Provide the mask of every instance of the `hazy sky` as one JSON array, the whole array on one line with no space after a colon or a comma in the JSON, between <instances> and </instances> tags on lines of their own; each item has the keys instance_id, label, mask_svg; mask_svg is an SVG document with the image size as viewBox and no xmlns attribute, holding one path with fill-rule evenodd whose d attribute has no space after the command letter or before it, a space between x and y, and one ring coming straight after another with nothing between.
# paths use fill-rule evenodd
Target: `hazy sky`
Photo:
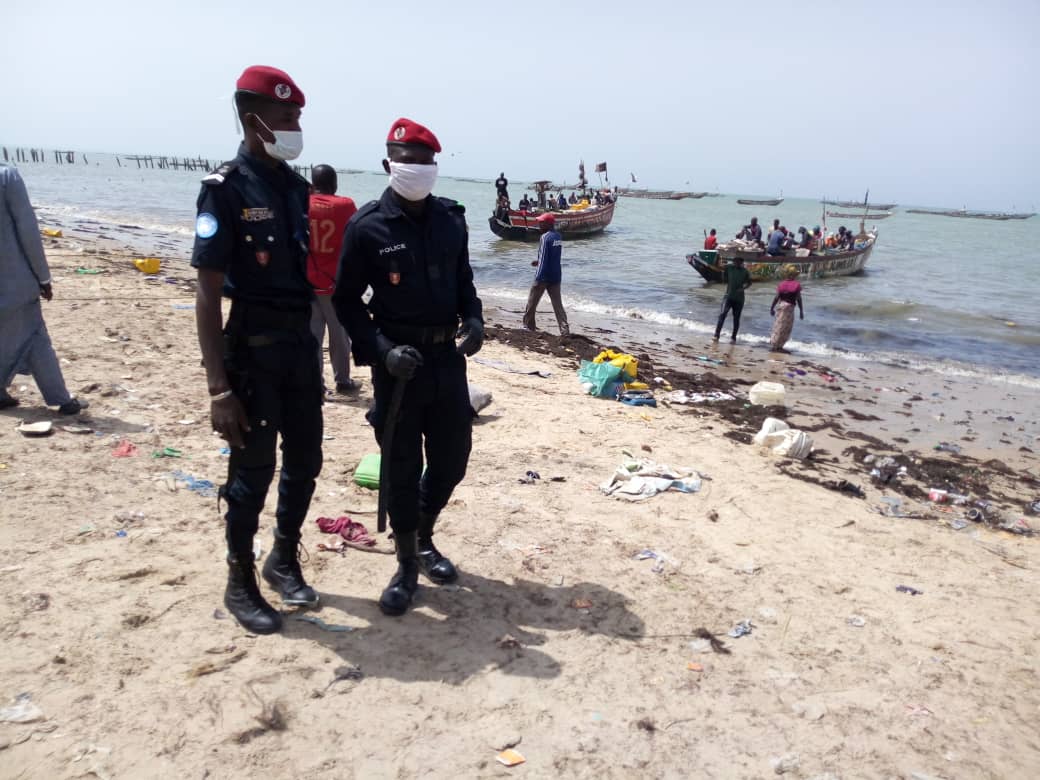
<instances>
[{"instance_id":1,"label":"hazy sky","mask_svg":"<svg viewBox=\"0 0 1040 780\"><path fill-rule=\"evenodd\" d=\"M375 2L133 2L16 2L4 11L0 66L5 76L0 143L103 151L232 157L237 143L230 101L236 77L249 64L270 64L287 70L307 95L304 162L375 169L389 124L403 114L430 126L443 142L442 174L464 176L575 179L577 159L608 162L612 182L624 184L633 171L643 186L743 193L859 197L868 186L874 200L1004 209L1040 207L1040 45L1040 4L1037 0L931 3L881 0L857 5L843 2L584 2Z\"/></svg>"}]
</instances>

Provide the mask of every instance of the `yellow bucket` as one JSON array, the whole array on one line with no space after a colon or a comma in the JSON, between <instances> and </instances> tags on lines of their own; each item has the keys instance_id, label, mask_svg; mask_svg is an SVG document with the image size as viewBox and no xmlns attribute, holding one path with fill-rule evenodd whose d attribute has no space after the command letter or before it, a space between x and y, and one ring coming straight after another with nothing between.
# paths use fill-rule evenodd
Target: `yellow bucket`
<instances>
[{"instance_id":1,"label":"yellow bucket","mask_svg":"<svg viewBox=\"0 0 1040 780\"><path fill-rule=\"evenodd\" d=\"M150 257L152 258L137 258L133 260L134 266L140 271L147 274L154 274L159 272L161 266L161 262L159 258Z\"/></svg>"}]
</instances>

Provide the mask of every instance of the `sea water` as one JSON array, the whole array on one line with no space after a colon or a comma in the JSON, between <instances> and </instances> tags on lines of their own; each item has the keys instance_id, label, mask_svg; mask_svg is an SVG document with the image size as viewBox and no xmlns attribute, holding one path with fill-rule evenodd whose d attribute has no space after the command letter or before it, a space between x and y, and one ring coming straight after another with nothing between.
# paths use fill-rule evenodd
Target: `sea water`
<instances>
[{"instance_id":1,"label":"sea water","mask_svg":"<svg viewBox=\"0 0 1040 780\"><path fill-rule=\"evenodd\" d=\"M802 281L806 319L795 323L790 349L809 356L839 354L853 359L901 364L963 374L998 375L1016 383L1037 384L1040 379L1040 268L1037 264L1040 219L1001 222L906 214L901 203L894 216L878 223L879 239L863 275ZM722 294L720 285L706 285L684 258L702 246L704 232L714 227L724 242L756 215L766 231L776 217L791 231L825 224L819 200L788 198L777 207L741 207L734 194L677 201L620 199L611 225L599 236L564 243L563 288L567 309L631 324L633 341L650 325L679 342L702 343L712 334ZM95 221L105 233L132 243L142 240L140 228L162 238L162 256L169 261L189 260L201 171L145 169L110 155L88 155L89 164L22 163L20 167L43 225ZM537 245L503 241L492 234L487 223L496 197L492 183L451 178L444 165L435 193L464 203L470 228L470 255L479 292L491 301L521 309L532 279ZM741 332L749 343L766 342L771 324L769 308L775 285L761 282L748 291ZM387 184L384 173L340 174L338 191L361 204L379 196ZM858 228L856 221L827 218L826 229ZM523 184L513 182L509 190L514 203L524 194ZM551 330L551 311L539 315ZM888 193L874 193L875 199L894 200Z\"/></svg>"}]
</instances>

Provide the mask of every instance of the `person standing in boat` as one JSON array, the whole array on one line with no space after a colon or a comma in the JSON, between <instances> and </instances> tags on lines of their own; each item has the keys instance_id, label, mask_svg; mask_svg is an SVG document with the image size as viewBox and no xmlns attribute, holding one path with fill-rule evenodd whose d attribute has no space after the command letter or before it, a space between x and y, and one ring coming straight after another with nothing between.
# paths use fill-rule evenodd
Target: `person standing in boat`
<instances>
[{"instance_id":1,"label":"person standing in boat","mask_svg":"<svg viewBox=\"0 0 1040 780\"><path fill-rule=\"evenodd\" d=\"M496 191L499 198L504 198L508 201L509 200L508 193L508 181L505 176L504 172L501 172L499 177L495 182Z\"/></svg>"},{"instance_id":2,"label":"person standing in boat","mask_svg":"<svg viewBox=\"0 0 1040 780\"><path fill-rule=\"evenodd\" d=\"M758 223L757 217L752 217L749 225L745 225L735 238L749 240L762 243L762 230Z\"/></svg>"},{"instance_id":3,"label":"person standing in boat","mask_svg":"<svg viewBox=\"0 0 1040 780\"><path fill-rule=\"evenodd\" d=\"M770 339L770 350L776 352L786 352L783 347L789 339L793 328L794 316L794 308L797 304L800 319L804 319L804 314L800 283L796 280L799 273L798 267L793 264L787 264L783 270L784 280L777 286L776 293L771 305L771 314L774 318Z\"/></svg>"},{"instance_id":4,"label":"person standing in boat","mask_svg":"<svg viewBox=\"0 0 1040 780\"><path fill-rule=\"evenodd\" d=\"M568 207L567 199L566 198L561 191L558 198L557 205L558 209L562 211L567 211Z\"/></svg>"},{"instance_id":5,"label":"person standing in boat","mask_svg":"<svg viewBox=\"0 0 1040 780\"><path fill-rule=\"evenodd\" d=\"M519 200L518 207L521 210L529 210L532 205L526 192L520 201Z\"/></svg>"},{"instance_id":6,"label":"person standing in boat","mask_svg":"<svg viewBox=\"0 0 1040 780\"><path fill-rule=\"evenodd\" d=\"M529 330L536 330L535 321L536 310L543 293L548 292L557 321L561 336L569 336L569 326L561 295L562 271L561 267L562 251L562 235L555 230L555 215L545 214L536 219L542 234L539 244L538 259L532 263L537 269L534 282L531 287L527 304L523 318L523 326Z\"/></svg>"},{"instance_id":7,"label":"person standing in boat","mask_svg":"<svg viewBox=\"0 0 1040 780\"><path fill-rule=\"evenodd\" d=\"M752 283L750 274L744 266L744 259L738 255L724 268L724 280L726 284L726 291L722 301L721 310L718 320L713 340L718 341L727 315L731 310L733 315L733 324L731 336L731 341L736 342L740 324L740 319L745 300L744 291L750 287Z\"/></svg>"},{"instance_id":8,"label":"person standing in boat","mask_svg":"<svg viewBox=\"0 0 1040 780\"><path fill-rule=\"evenodd\" d=\"M769 256L781 256L784 254L783 245L786 236L777 224L775 229L769 235L768 242L766 251Z\"/></svg>"},{"instance_id":9,"label":"person standing in boat","mask_svg":"<svg viewBox=\"0 0 1040 780\"><path fill-rule=\"evenodd\" d=\"M717 232L715 228L712 228L709 234L705 237L704 246L704 250L716 250L718 245L717 238Z\"/></svg>"}]
</instances>

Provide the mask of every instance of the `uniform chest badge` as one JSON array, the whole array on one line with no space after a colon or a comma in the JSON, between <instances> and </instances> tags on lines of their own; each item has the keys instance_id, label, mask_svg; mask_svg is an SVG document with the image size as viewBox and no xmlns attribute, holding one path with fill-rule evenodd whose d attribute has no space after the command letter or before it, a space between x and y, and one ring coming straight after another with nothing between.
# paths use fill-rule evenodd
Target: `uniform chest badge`
<instances>
[{"instance_id":1,"label":"uniform chest badge","mask_svg":"<svg viewBox=\"0 0 1040 780\"><path fill-rule=\"evenodd\" d=\"M272 209L268 208L242 208L242 220L246 222L260 222L274 219L274 213Z\"/></svg>"},{"instance_id":2,"label":"uniform chest badge","mask_svg":"<svg viewBox=\"0 0 1040 780\"><path fill-rule=\"evenodd\" d=\"M399 284L401 279L401 274L398 272L389 272L389 280L390 284L395 286Z\"/></svg>"},{"instance_id":3,"label":"uniform chest badge","mask_svg":"<svg viewBox=\"0 0 1040 780\"><path fill-rule=\"evenodd\" d=\"M266 250L258 250L255 255L257 261L259 265L263 267L267 267L270 261L270 252Z\"/></svg>"}]
</instances>

